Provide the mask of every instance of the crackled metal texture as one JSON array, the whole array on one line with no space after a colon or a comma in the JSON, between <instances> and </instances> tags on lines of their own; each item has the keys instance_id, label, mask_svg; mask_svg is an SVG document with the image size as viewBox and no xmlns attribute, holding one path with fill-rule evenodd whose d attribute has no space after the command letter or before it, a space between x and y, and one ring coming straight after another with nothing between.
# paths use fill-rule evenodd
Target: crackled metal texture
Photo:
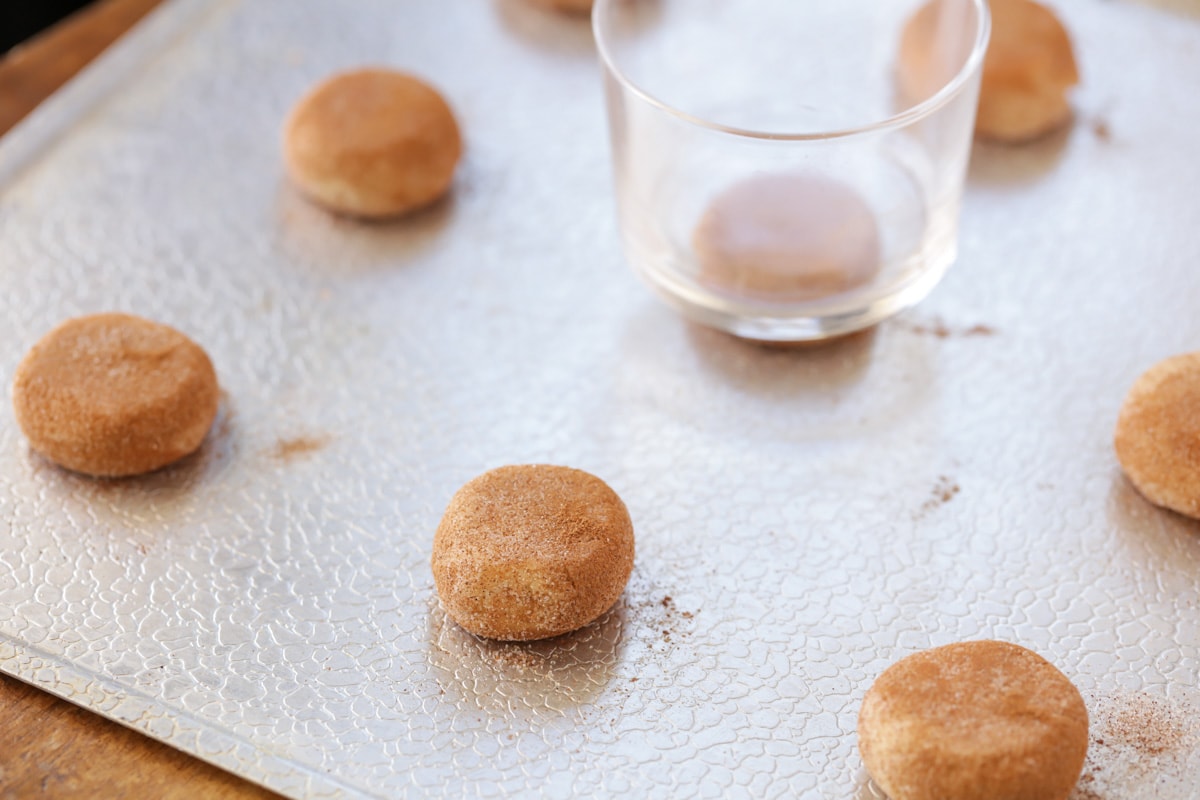
<instances>
[{"instance_id":1,"label":"crackled metal texture","mask_svg":"<svg viewBox=\"0 0 1200 800\"><path fill-rule=\"evenodd\" d=\"M0 447L0 669L293 796L632 796L878 797L856 755L854 728L862 693L885 666L919 648L982 636L1017 640L1052 659L1083 689L1093 715L1093 753L1075 799L1194 798L1200 790L1200 525L1147 505L1121 476L1109 443L1119 403L1136 375L1162 357L1200 347L1200 156L1200 8L1193 3L1071 2L1061 10L1076 39L1083 76L1073 129L1027 149L976 148L968 183L959 264L921 307L871 333L820 349L765 350L683 323L636 282L618 250L598 68L587 22L551 16L512 0L260 0L227 3L176 0L0 146L0 374L7 385L24 350L62 318L116 308L177 325L212 354L225 392L219 424L198 456L146 478L105 483L62 472L30 452L5 403ZM461 632L439 611L428 564L432 534L451 493L485 468L520 462L568 463L603 476L628 502L639 539L635 574L619 606L581 633L529 646L487 644ZM279 159L280 122L297 96L335 68L386 63L427 75L458 109L468 146L452 199L407 222L367 225L335 218L307 204L285 182Z\"/></svg>"}]
</instances>

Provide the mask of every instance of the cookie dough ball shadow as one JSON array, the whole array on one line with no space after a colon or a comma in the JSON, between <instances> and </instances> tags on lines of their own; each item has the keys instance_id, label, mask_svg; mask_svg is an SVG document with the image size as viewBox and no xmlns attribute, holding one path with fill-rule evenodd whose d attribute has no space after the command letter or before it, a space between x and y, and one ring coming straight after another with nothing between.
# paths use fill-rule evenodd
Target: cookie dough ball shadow
<instances>
[{"instance_id":1,"label":"cookie dough ball shadow","mask_svg":"<svg viewBox=\"0 0 1200 800\"><path fill-rule=\"evenodd\" d=\"M768 396L788 396L809 390L822 392L852 385L862 378L870 362L877 336L876 329L872 328L825 341L773 344L744 339L693 323L687 323L687 338L702 362L723 378L752 393Z\"/></svg>"},{"instance_id":2,"label":"cookie dough ball shadow","mask_svg":"<svg viewBox=\"0 0 1200 800\"><path fill-rule=\"evenodd\" d=\"M542 7L532 0L492 0L492 7L504 29L519 40L547 53L574 58L594 59L597 54L589 15L559 12Z\"/></svg>"},{"instance_id":3,"label":"cookie dough ball shadow","mask_svg":"<svg viewBox=\"0 0 1200 800\"><path fill-rule=\"evenodd\" d=\"M1121 540L1121 545L1129 549L1136 561L1177 564L1191 562L1200 568L1200 521L1155 505L1145 498L1119 469L1114 470L1106 505L1106 516Z\"/></svg>"},{"instance_id":4,"label":"cookie dough ball shadow","mask_svg":"<svg viewBox=\"0 0 1200 800\"><path fill-rule=\"evenodd\" d=\"M440 243L455 217L463 187L458 187L429 206L404 217L388 220L368 220L333 214L308 200L289 182L281 180L277 210L279 246L293 263L306 265L322 275L339 274L350 276L378 270L402 268L406 264Z\"/></svg>"},{"instance_id":5,"label":"cookie dough ball shadow","mask_svg":"<svg viewBox=\"0 0 1200 800\"><path fill-rule=\"evenodd\" d=\"M977 140L973 143L967 178L969 184L993 186L1018 185L1031 183L1052 172L1061 160L1075 131L1075 126L1065 126L1035 141L1017 146L989 141Z\"/></svg>"},{"instance_id":6,"label":"cookie dough ball shadow","mask_svg":"<svg viewBox=\"0 0 1200 800\"><path fill-rule=\"evenodd\" d=\"M628 614L623 599L595 621L578 630L552 638L522 643L508 643L477 637L458 626L444 611L436 597L431 599L428 620L427 660L449 703L471 703L485 710L511 710L513 705L546 711L589 704L604 692L611 681L624 649Z\"/></svg>"}]
</instances>

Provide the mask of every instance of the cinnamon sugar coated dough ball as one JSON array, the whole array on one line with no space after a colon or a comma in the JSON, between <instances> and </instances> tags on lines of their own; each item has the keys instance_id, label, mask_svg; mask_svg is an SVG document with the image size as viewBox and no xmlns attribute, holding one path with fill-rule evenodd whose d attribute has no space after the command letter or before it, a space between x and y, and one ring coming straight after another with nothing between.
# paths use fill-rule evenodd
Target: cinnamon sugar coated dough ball
<instances>
[{"instance_id":1,"label":"cinnamon sugar coated dough ball","mask_svg":"<svg viewBox=\"0 0 1200 800\"><path fill-rule=\"evenodd\" d=\"M693 234L693 247L699 266L699 280L709 288L728 294L762 300L792 302L817 299L865 286L875 278L881 268L881 246L877 220L864 199L845 183L814 173L759 174L738 182L717 195L704 212Z\"/></svg>"},{"instance_id":2,"label":"cinnamon sugar coated dough ball","mask_svg":"<svg viewBox=\"0 0 1200 800\"><path fill-rule=\"evenodd\" d=\"M975 131L981 138L1017 143L1035 139L1068 124L1072 115L1066 91L1080 81L1068 33L1051 10L1031 0L991 0L992 29L984 62ZM959 30L966 4L963 0L930 0L911 17L902 32L897 69L901 95L907 107L924 101L948 84L967 62L973 42L945 34L946 30Z\"/></svg>"},{"instance_id":3,"label":"cinnamon sugar coated dough ball","mask_svg":"<svg viewBox=\"0 0 1200 800\"><path fill-rule=\"evenodd\" d=\"M104 313L69 320L45 335L27 354L17 369L13 390L15 417L34 450L65 468L95 476L116 477L150 472L188 455L200 446L216 415L220 393L213 365L201 347L173 328L127 314Z\"/></svg>"},{"instance_id":4,"label":"cinnamon sugar coated dough ball","mask_svg":"<svg viewBox=\"0 0 1200 800\"><path fill-rule=\"evenodd\" d=\"M1170 358L1157 364L1139 377L1129 392L1119 413L1114 440L1117 457L1126 475L1140 493L1152 503L1200 520L1200 351Z\"/></svg>"},{"instance_id":5,"label":"cinnamon sugar coated dough ball","mask_svg":"<svg viewBox=\"0 0 1200 800\"><path fill-rule=\"evenodd\" d=\"M336 212L367 218L383 218L401 215L431 204L447 192L463 149L460 132L450 107L436 90L412 75L384 69L362 69L333 76L316 87L295 106L284 127L284 153L286 165L293 180L310 198Z\"/></svg>"},{"instance_id":6,"label":"cinnamon sugar coated dough ball","mask_svg":"<svg viewBox=\"0 0 1200 800\"><path fill-rule=\"evenodd\" d=\"M1016 143L1032 140L1058 129L1070 122L1073 114L1067 98L1067 90L1079 82L1079 75L1069 35L1051 9L1030 0L990 0L992 19L991 39L984 64L975 133L984 138Z\"/></svg>"},{"instance_id":7,"label":"cinnamon sugar coated dough ball","mask_svg":"<svg viewBox=\"0 0 1200 800\"><path fill-rule=\"evenodd\" d=\"M437 592L448 615L468 632L492 639L518 641L542 639L573 631L590 623L612 607L623 591L633 567L635 535L625 504L605 482L587 472L562 466L525 465L499 467L468 482L453 496L434 536L432 566Z\"/></svg>"},{"instance_id":8,"label":"cinnamon sugar coated dough ball","mask_svg":"<svg viewBox=\"0 0 1200 800\"><path fill-rule=\"evenodd\" d=\"M1083 768L1088 742L1088 715L1079 691L1056 667L1028 649L1001 641L972 641L931 649L906 657L883 672L865 695L858 721L859 748L867 771L892 800L1062 800L1070 794Z\"/></svg>"}]
</instances>

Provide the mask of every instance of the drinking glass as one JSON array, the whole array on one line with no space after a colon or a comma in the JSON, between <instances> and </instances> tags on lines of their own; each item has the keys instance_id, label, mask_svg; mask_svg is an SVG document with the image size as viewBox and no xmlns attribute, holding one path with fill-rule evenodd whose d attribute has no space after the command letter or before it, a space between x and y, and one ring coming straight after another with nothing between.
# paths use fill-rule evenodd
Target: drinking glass
<instances>
[{"instance_id":1,"label":"drinking glass","mask_svg":"<svg viewBox=\"0 0 1200 800\"><path fill-rule=\"evenodd\" d=\"M595 0L593 24L603 67L620 229L627 259L655 291L690 318L739 336L768 341L818 340L870 326L924 298L955 259L959 210L990 23L984 0Z\"/></svg>"}]
</instances>

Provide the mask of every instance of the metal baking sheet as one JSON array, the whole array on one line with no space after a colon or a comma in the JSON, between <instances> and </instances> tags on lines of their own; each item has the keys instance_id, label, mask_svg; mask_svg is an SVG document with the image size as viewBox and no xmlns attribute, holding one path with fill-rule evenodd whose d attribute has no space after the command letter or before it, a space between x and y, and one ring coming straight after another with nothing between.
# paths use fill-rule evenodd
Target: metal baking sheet
<instances>
[{"instance_id":1,"label":"metal baking sheet","mask_svg":"<svg viewBox=\"0 0 1200 800\"><path fill-rule=\"evenodd\" d=\"M1133 378L1163 356L1200 348L1200 151L1200 7L1194 3L1062 2L1084 74L1072 129L1026 149L977 147L969 176L959 262L926 303L876 331L820 349L766 350L682 322L638 284L618 250L598 68L587 22L551 16L512 0L243 0L175 0L0 145L0 374L7 385L23 352L60 319L115 308L163 320L191 334L213 355L225 393L219 424L198 456L141 480L93 481L54 468L30 452L4 403L0 439L0 669L283 793L298 796L713 796L877 798L855 751L855 717L863 693L882 668L916 649L980 636L1017 640L1050 658L1083 689L1093 716L1092 753L1074 800L1194 799L1200 791L1200 524L1151 507L1122 479L1109 444L1117 409ZM602 475L628 502L639 539L635 575L617 608L583 632L530 646L496 645L464 635L439 611L428 563L433 529L458 485L491 466L525 462L567 463ZM419 71L443 89L462 120L468 150L451 199L408 222L370 225L334 218L305 203L283 179L279 125L293 100L330 71L367 62Z\"/></svg>"}]
</instances>

